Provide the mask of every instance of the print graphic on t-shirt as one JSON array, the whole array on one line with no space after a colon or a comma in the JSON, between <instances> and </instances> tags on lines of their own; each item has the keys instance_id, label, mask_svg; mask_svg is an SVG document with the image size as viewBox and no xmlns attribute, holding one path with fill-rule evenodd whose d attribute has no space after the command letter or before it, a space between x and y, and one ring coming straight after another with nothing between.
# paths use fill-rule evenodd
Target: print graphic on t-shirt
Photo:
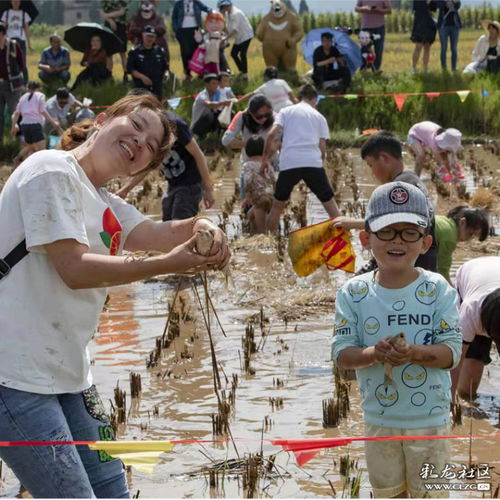
<instances>
[{"instance_id":1,"label":"print graphic on t-shirt","mask_svg":"<svg viewBox=\"0 0 500 500\"><path fill-rule=\"evenodd\" d=\"M426 397L424 393L422 392L416 392L412 395L411 399L411 403L415 406L421 406L425 403L426 399Z\"/></svg>"},{"instance_id":2,"label":"print graphic on t-shirt","mask_svg":"<svg viewBox=\"0 0 500 500\"><path fill-rule=\"evenodd\" d=\"M415 295L416 299L423 304L429 305L435 302L437 297L436 286L433 282L425 281L419 285L416 290Z\"/></svg>"},{"instance_id":3,"label":"print graphic on t-shirt","mask_svg":"<svg viewBox=\"0 0 500 500\"><path fill-rule=\"evenodd\" d=\"M119 222L109 207L103 212L103 230L100 234L102 240L104 244L109 250L109 255L117 255L119 250L120 245L122 228Z\"/></svg>"},{"instance_id":4,"label":"print graphic on t-shirt","mask_svg":"<svg viewBox=\"0 0 500 500\"><path fill-rule=\"evenodd\" d=\"M433 331L430 329L422 329L417 332L414 337L414 344L419 345L428 345L432 344Z\"/></svg>"},{"instance_id":5,"label":"print graphic on t-shirt","mask_svg":"<svg viewBox=\"0 0 500 500\"><path fill-rule=\"evenodd\" d=\"M379 321L376 317L372 316L365 320L364 325L365 332L369 335L372 335L377 334L380 328L380 323Z\"/></svg>"},{"instance_id":6,"label":"print graphic on t-shirt","mask_svg":"<svg viewBox=\"0 0 500 500\"><path fill-rule=\"evenodd\" d=\"M395 311L400 311L404 309L405 305L405 301L401 300L402 301L398 301L393 304L392 307Z\"/></svg>"},{"instance_id":7,"label":"print graphic on t-shirt","mask_svg":"<svg viewBox=\"0 0 500 500\"><path fill-rule=\"evenodd\" d=\"M186 170L186 164L177 151L171 150L169 157L163 160L162 167L162 171L166 179L176 178L183 174Z\"/></svg>"},{"instance_id":8,"label":"print graphic on t-shirt","mask_svg":"<svg viewBox=\"0 0 500 500\"><path fill-rule=\"evenodd\" d=\"M380 405L384 407L388 407L392 406L397 402L399 398L399 394L397 390L393 387L389 385L388 387L384 386L384 384L380 384L375 391L375 395Z\"/></svg>"},{"instance_id":9,"label":"print graphic on t-shirt","mask_svg":"<svg viewBox=\"0 0 500 500\"><path fill-rule=\"evenodd\" d=\"M368 285L365 281L359 280L361 281L355 281L350 284L349 288L349 292L354 302L359 302L367 296L368 292Z\"/></svg>"},{"instance_id":10,"label":"print graphic on t-shirt","mask_svg":"<svg viewBox=\"0 0 500 500\"><path fill-rule=\"evenodd\" d=\"M403 370L401 377L404 384L408 387L413 388L417 388L422 386L426 382L427 378L427 372L425 368L419 365L413 364L408 364Z\"/></svg>"}]
</instances>

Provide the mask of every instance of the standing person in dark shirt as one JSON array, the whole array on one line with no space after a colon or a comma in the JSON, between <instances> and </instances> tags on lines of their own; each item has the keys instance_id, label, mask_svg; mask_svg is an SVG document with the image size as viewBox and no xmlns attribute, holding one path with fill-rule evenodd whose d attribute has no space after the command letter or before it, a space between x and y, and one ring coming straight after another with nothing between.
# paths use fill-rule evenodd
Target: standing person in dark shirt
<instances>
[{"instance_id":1,"label":"standing person in dark shirt","mask_svg":"<svg viewBox=\"0 0 500 500\"><path fill-rule=\"evenodd\" d=\"M325 89L334 85L331 82L338 80L342 82L339 88L339 92L344 92L350 84L351 78L350 72L342 55L333 44L333 35L327 31L321 34L321 46L316 48L313 55L313 79L316 86L320 89Z\"/></svg>"},{"instance_id":2,"label":"standing person in dark shirt","mask_svg":"<svg viewBox=\"0 0 500 500\"><path fill-rule=\"evenodd\" d=\"M10 116L14 113L21 94L21 88L23 85L23 77L24 59L22 51L17 42L6 37L6 26L0 22L0 145L3 141L4 123L4 117L5 107L6 105Z\"/></svg>"},{"instance_id":3,"label":"standing person in dark shirt","mask_svg":"<svg viewBox=\"0 0 500 500\"><path fill-rule=\"evenodd\" d=\"M434 235L435 225L434 210L426 187L418 175L411 171L404 169L401 143L392 133L385 131L380 131L370 137L363 145L361 149L361 155L368 165L377 181L383 184L390 182L403 182L411 184L418 188L426 195L430 217L430 230L429 234L433 236L433 241L431 246L425 254L419 256L414 265L430 271L437 272L437 243ZM349 217L339 217L333 222L334 226L350 229L365 229L365 219L357 219ZM366 272L365 267L362 272Z\"/></svg>"},{"instance_id":4,"label":"standing person in dark shirt","mask_svg":"<svg viewBox=\"0 0 500 500\"><path fill-rule=\"evenodd\" d=\"M163 160L161 169L168 183L168 188L165 196L162 201L162 221L186 219L195 216L199 211L199 205L203 198L206 209L211 208L215 202L213 194L213 186L210 176L206 159L196 140L192 135L187 125L181 117L169 111L164 111L170 121L175 123L176 141L171 149ZM141 182L147 175L149 171L135 177L116 194L123 197L135 186Z\"/></svg>"},{"instance_id":5,"label":"standing person in dark shirt","mask_svg":"<svg viewBox=\"0 0 500 500\"><path fill-rule=\"evenodd\" d=\"M127 72L132 75L134 83L134 87L147 89L151 91L161 100L162 98L162 91L163 79L167 77L169 69L165 51L160 46L156 45L156 31L153 26L148 25L143 28L142 37L142 42L129 52L127 64Z\"/></svg>"},{"instance_id":6,"label":"standing person in dark shirt","mask_svg":"<svg viewBox=\"0 0 500 500\"><path fill-rule=\"evenodd\" d=\"M461 6L461 0L438 0L437 5L439 12L437 27L441 45L441 51L440 56L442 69L446 71L446 62L448 39L450 40L451 60L451 67L452 71L455 71L457 66L457 48L459 36L459 32L462 25L458 11Z\"/></svg>"}]
</instances>

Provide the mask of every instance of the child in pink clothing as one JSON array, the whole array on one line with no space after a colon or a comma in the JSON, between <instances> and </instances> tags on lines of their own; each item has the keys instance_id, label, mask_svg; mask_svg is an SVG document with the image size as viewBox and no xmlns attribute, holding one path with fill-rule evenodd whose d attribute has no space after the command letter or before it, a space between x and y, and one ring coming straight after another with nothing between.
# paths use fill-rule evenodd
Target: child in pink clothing
<instances>
[{"instance_id":1,"label":"child in pink clothing","mask_svg":"<svg viewBox=\"0 0 500 500\"><path fill-rule=\"evenodd\" d=\"M461 147L461 132L455 128L444 129L439 125L430 121L425 121L417 123L411 127L408 133L408 145L410 149L416 156L416 161L415 172L420 175L424 162L425 154L425 147L430 150L434 159L439 165L438 173L444 182L450 182L454 179L461 180L465 178L461 168L457 163L456 154Z\"/></svg>"}]
</instances>

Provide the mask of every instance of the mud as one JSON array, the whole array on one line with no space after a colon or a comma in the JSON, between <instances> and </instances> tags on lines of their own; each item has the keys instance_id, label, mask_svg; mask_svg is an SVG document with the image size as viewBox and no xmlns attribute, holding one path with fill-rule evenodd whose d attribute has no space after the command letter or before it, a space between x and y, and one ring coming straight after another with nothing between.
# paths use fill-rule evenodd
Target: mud
<instances>
[{"instance_id":1,"label":"mud","mask_svg":"<svg viewBox=\"0 0 500 500\"><path fill-rule=\"evenodd\" d=\"M360 477L360 497L370 498L370 491L362 443L325 450L302 468L296 467L294 458L266 441L273 438L310 438L364 435L356 381L350 381L350 411L336 428L323 428L323 401L334 397L335 382L330 355L336 289L349 277L343 273L320 270L307 278L296 277L287 256L285 239L266 236L242 237L242 221L237 202L230 211L228 202L233 196L237 170L220 158L215 166L217 205L207 213L225 227L230 236L233 253L231 270L235 285L228 288L222 273L209 273L209 292L224 332L211 312L210 322L223 393L234 393L228 423L234 442L176 445L172 452L163 455L152 476L133 471L129 476L132 492L140 491L140 497L240 497L248 495L292 498L350 496L347 483ZM179 283L179 277L159 277L153 280L112 289L106 311L102 314L99 329L91 345L94 378L104 401L112 400L116 384L127 392L128 422L119 426L119 439L167 440L174 439L213 439L213 418L220 410L215 394L210 346L205 325L193 287L197 288L203 305L203 288L198 279L184 278L177 301L180 318L168 348L162 350L157 366L147 369L146 362L164 331L168 311ZM334 176L340 202L349 214L362 215L367 199L375 183L359 160L357 151L343 151L330 155L329 175ZM500 360L496 352L481 384L476 412L464 411L463 423L453 433L487 435L499 432L500 384ZM492 214L499 213L500 205L496 190L500 176L497 153L469 145L463 162L467 171L466 196L473 196L477 188L485 185L493 193ZM492 492L484 492L489 499L499 482L498 440L486 438L473 441L471 449L468 440L451 441L454 464L485 463L492 467ZM325 219L323 209L314 196L299 190L293 197L294 210L289 219L290 230L297 227L300 219L312 224ZM455 255L453 271L467 259L500 251L500 239L497 235L480 244L460 245ZM159 219L158 193L161 186L157 177L151 181L149 193L141 193L141 186L132 195L133 202ZM439 214L462 201L454 190L447 199L428 181ZM250 370L245 370L244 336L249 323L253 326L256 353L249 355ZM130 400L130 372L141 374L142 392L140 399ZM254 457L243 467L241 460L247 455L260 453L274 465L256 475L259 465ZM17 483L4 466L2 495L14 491ZM218 475L207 471L226 460L232 460ZM455 492L452 496L481 498L481 492ZM353 239L360 266L364 257L355 233ZM495 215L496 234L500 233L499 219ZM350 468L348 480L342 473ZM485 164L479 175L476 167ZM221 206L227 213L221 216Z\"/></svg>"}]
</instances>

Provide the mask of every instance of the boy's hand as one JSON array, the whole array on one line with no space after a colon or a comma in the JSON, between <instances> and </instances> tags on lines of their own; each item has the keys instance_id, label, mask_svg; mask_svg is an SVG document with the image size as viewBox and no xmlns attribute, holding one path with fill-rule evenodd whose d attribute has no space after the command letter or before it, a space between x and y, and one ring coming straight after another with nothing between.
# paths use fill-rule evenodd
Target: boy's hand
<instances>
[{"instance_id":1,"label":"boy's hand","mask_svg":"<svg viewBox=\"0 0 500 500\"><path fill-rule=\"evenodd\" d=\"M375 344L374 349L374 363L382 363L386 362L388 353L390 353L392 347L390 343L385 339L381 339Z\"/></svg>"},{"instance_id":2,"label":"boy's hand","mask_svg":"<svg viewBox=\"0 0 500 500\"><path fill-rule=\"evenodd\" d=\"M395 366L399 366L408 363L412 362L413 354L413 344L406 343L403 345L397 345L392 346L390 351L386 357L386 361Z\"/></svg>"}]
</instances>

